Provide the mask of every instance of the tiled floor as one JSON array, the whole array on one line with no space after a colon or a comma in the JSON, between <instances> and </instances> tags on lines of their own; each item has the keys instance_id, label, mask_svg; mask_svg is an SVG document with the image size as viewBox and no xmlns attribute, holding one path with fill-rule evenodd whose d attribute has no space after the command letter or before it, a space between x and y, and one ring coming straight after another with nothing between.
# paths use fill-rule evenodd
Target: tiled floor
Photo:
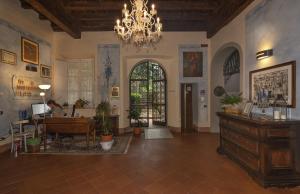
<instances>
[{"instance_id":1,"label":"tiled floor","mask_svg":"<svg viewBox=\"0 0 300 194\"><path fill-rule=\"evenodd\" d=\"M225 157L218 155L215 151L218 144L218 135L208 134L200 134L198 135L176 136L172 139L162 140L146 140L135 138L134 139L127 155L99 156L48 156L44 155L32 156L21 156L16 159L9 156L9 154L0 155L0 193L18 194L92 194L99 193L103 194L116 193L120 194L124 193L133 194L156 193L177 194L258 194L262 193L271 194L300 194L300 188L286 189L279 189L275 188L265 189L256 184L249 176L234 163Z\"/></svg>"}]
</instances>

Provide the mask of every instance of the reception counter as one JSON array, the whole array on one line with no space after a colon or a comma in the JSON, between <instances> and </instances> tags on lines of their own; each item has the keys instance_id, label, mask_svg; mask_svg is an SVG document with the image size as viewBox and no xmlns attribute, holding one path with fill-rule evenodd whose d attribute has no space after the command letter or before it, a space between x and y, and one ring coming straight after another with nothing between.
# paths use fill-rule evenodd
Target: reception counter
<instances>
[{"instance_id":1,"label":"reception counter","mask_svg":"<svg viewBox=\"0 0 300 194\"><path fill-rule=\"evenodd\" d=\"M252 178L261 185L265 187L274 186L283 187L300 185L300 125L300 121L296 120L289 120L279 121L271 119L267 119L256 116L250 118L239 115L229 114L221 112L217 113L220 119L220 146L218 149L218 153L226 155L245 169Z\"/></svg>"}]
</instances>

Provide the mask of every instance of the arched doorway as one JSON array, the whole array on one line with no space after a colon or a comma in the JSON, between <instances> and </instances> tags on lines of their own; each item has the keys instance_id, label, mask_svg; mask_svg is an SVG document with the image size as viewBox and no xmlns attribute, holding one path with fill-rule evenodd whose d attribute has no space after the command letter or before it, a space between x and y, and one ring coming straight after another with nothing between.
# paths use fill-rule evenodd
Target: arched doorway
<instances>
[{"instance_id":1,"label":"arched doorway","mask_svg":"<svg viewBox=\"0 0 300 194\"><path fill-rule=\"evenodd\" d=\"M164 70L161 65L154 61L150 60L144 60L135 65L130 74L129 81L129 89L130 109L139 109L141 112L140 120L143 127L152 127L156 125L161 126L167 126L167 98L166 92L167 84L166 75ZM137 124L135 120L131 119L129 125L134 126Z\"/></svg>"},{"instance_id":2,"label":"arched doorway","mask_svg":"<svg viewBox=\"0 0 300 194\"><path fill-rule=\"evenodd\" d=\"M222 110L220 101L220 97L216 97L213 92L216 86L223 86L228 94L238 94L241 92L242 84L242 69L243 67L241 63L242 54L241 51L240 46L234 43L229 43L220 48L213 58L211 65L211 86L212 90L211 95L211 132L219 132L219 120L215 113Z\"/></svg>"}]
</instances>

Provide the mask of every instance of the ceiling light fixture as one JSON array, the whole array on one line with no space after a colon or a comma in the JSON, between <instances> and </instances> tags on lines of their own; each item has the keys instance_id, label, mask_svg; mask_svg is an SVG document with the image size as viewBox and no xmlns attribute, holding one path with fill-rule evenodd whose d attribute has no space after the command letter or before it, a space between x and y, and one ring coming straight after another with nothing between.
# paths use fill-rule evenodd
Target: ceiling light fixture
<instances>
[{"instance_id":1,"label":"ceiling light fixture","mask_svg":"<svg viewBox=\"0 0 300 194\"><path fill-rule=\"evenodd\" d=\"M117 34L124 42L129 43L132 41L138 47L152 45L157 42L161 39L162 24L159 17L157 17L157 12L153 3L150 12L147 7L148 0L130 0L132 9L130 13L127 8L127 4L124 4L124 7L122 11L122 15L123 19L121 20L117 19L114 29Z\"/></svg>"}]
</instances>

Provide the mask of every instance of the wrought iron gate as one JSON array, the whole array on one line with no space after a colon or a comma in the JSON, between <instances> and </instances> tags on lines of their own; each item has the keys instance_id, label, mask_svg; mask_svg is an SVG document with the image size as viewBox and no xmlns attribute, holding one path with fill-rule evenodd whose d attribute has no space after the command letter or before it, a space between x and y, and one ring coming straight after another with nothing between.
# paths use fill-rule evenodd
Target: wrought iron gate
<instances>
[{"instance_id":1,"label":"wrought iron gate","mask_svg":"<svg viewBox=\"0 0 300 194\"><path fill-rule=\"evenodd\" d=\"M159 125L166 126L167 122L167 115L166 104L167 106L166 97L166 87L167 85L165 72L157 62L147 60L139 63L134 67L130 75L129 85L130 103L130 109L137 109L141 111L140 121L143 127L149 127L149 120L152 119L154 125ZM136 126L137 122L131 119L129 124L132 126Z\"/></svg>"}]
</instances>

